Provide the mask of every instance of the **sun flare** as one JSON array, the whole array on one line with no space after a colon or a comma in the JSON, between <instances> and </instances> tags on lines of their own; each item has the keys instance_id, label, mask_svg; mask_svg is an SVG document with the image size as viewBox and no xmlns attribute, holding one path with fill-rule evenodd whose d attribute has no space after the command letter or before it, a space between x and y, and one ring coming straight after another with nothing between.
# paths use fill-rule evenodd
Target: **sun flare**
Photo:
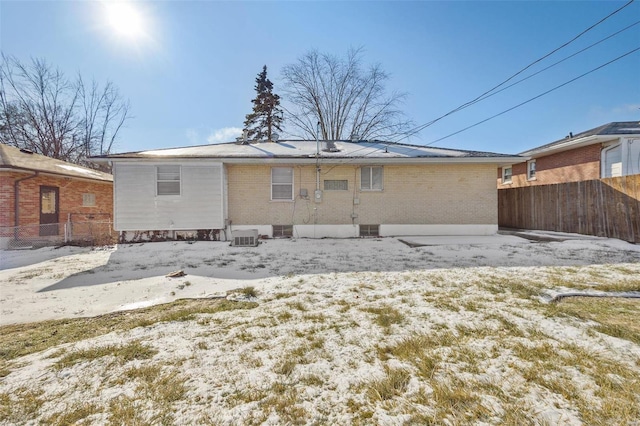
<instances>
[{"instance_id":1,"label":"sun flare","mask_svg":"<svg viewBox=\"0 0 640 426\"><path fill-rule=\"evenodd\" d=\"M135 39L144 35L145 29L145 25L143 17L140 11L132 1L109 1L104 3L105 5L108 23L116 34L125 37Z\"/></svg>"}]
</instances>

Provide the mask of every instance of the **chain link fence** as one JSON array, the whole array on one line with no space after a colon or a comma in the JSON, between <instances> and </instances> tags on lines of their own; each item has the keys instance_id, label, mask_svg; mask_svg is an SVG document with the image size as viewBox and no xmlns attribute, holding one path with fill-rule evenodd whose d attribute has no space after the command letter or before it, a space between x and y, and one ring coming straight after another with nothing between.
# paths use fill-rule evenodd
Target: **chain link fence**
<instances>
[{"instance_id":1,"label":"chain link fence","mask_svg":"<svg viewBox=\"0 0 640 426\"><path fill-rule=\"evenodd\" d=\"M90 219L86 217L75 217L72 213L66 222L49 224L22 225L15 227L0 227L0 249L28 249L64 245L103 245L112 244L117 241L117 234L113 229L113 224L109 215L97 215Z\"/></svg>"}]
</instances>

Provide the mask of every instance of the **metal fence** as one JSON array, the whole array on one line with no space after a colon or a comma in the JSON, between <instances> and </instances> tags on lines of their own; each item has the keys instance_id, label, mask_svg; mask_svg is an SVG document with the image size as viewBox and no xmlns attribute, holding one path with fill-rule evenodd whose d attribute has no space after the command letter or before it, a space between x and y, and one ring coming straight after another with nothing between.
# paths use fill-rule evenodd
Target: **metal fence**
<instances>
[{"instance_id":1,"label":"metal fence","mask_svg":"<svg viewBox=\"0 0 640 426\"><path fill-rule=\"evenodd\" d=\"M117 234L113 229L113 224L110 218L106 219L102 218L95 220L74 220L70 217L67 222L41 225L23 225L15 227L0 227L0 249L28 249L67 244L76 245L104 245L114 243L117 239Z\"/></svg>"}]
</instances>

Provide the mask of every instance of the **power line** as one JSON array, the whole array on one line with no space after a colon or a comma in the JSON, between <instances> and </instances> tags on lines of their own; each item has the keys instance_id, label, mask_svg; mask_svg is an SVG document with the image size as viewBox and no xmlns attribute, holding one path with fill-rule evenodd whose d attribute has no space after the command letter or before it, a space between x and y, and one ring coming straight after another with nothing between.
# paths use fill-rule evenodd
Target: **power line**
<instances>
[{"instance_id":1,"label":"power line","mask_svg":"<svg viewBox=\"0 0 640 426\"><path fill-rule=\"evenodd\" d=\"M460 130L413 149L417 151L422 147L426 147L440 141L463 132L509 112L533 101L573 82L603 68L640 50L640 46L619 56L603 64L567 81L548 90L540 94L518 104L503 111ZM398 142L388 142L379 148L364 155L363 157L355 158L341 162L331 167L325 172L322 174L327 174L336 167L340 165L345 165L357 160L385 150L390 146ZM354 151L350 154L371 148L367 146Z\"/></svg>"},{"instance_id":2,"label":"power line","mask_svg":"<svg viewBox=\"0 0 640 426\"><path fill-rule=\"evenodd\" d=\"M483 97L482 97L468 105L469 106L502 92L539 74L571 58L576 56L593 47L631 28L636 25L640 24L640 21L636 21L636 22L606 37L580 50L575 53L564 58L534 73L507 86Z\"/></svg>"},{"instance_id":3,"label":"power line","mask_svg":"<svg viewBox=\"0 0 640 426\"><path fill-rule=\"evenodd\" d=\"M534 61L500 83L492 88L486 91L474 99L463 104L441 116L431 121L416 127L402 137L395 141L398 142L411 136L434 124L444 118L469 106L477 102L487 95L499 88L534 65L545 59L573 42L588 32L608 19L633 3L636 0L630 0L629 2L612 12L571 39L540 58Z\"/></svg>"},{"instance_id":4,"label":"power line","mask_svg":"<svg viewBox=\"0 0 640 426\"><path fill-rule=\"evenodd\" d=\"M639 50L640 50L640 46L610 61L597 67L578 76L566 82L552 88L540 94L510 108L483 120L446 136L442 137L424 145L427 146L463 132L486 122L492 119L502 115L539 98L573 82L604 67L613 63Z\"/></svg>"}]
</instances>

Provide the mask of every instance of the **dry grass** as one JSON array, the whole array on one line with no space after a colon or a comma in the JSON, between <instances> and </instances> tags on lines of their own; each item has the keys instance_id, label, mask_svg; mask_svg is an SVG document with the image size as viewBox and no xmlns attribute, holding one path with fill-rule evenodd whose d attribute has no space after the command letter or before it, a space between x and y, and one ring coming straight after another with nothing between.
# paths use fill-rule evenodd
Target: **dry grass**
<instances>
[{"instance_id":1,"label":"dry grass","mask_svg":"<svg viewBox=\"0 0 640 426\"><path fill-rule=\"evenodd\" d=\"M100 347L93 347L89 349L75 351L61 357L58 361L54 363L54 368L61 369L71 367L76 364L83 362L89 362L96 359L108 356L116 357L122 364L135 359L148 359L153 357L158 351L146 345L142 344L138 341L133 341L121 346L115 345L111 345Z\"/></svg>"},{"instance_id":2,"label":"dry grass","mask_svg":"<svg viewBox=\"0 0 640 426\"><path fill-rule=\"evenodd\" d=\"M614 353L609 335L629 341L623 344L640 345L639 300L572 298L547 306L533 297L552 282L575 280L577 287L594 279L605 284L609 274L572 266L525 279L501 270L482 270L462 286L459 281L449 281L441 271L433 274L405 272L395 283L391 278L354 285L358 298L348 288L343 295L328 297L316 293L264 295L261 309L249 315L213 315L218 312L257 307L255 303L220 301L188 301L94 318L48 322L0 328L0 354L5 363L0 370L0 376L19 368L16 357L98 336L167 321L191 321L185 326L173 324L181 330L199 326L188 352L156 354L160 342L143 340L139 335L153 331L160 340L166 338L164 328L133 331L127 343L54 352L52 375L78 370L94 376L57 395L22 386L0 394L0 424L23 424L31 420L46 424L75 424L146 425L182 423L185 410L193 423L220 424L231 411L237 424L316 424L347 423L357 425L388 423L424 425L437 424L478 424L535 425L551 423L539 413L545 410L558 410L587 425L632 424L640 417L640 362L624 351ZM58 398L70 398L67 407L47 408ZM415 283L415 288L393 291L398 282ZM589 351L585 338L605 349ZM105 391L114 393L107 403L99 398ZM568 339L576 330L584 332L584 338ZM565 338L554 338L557 330L566 331ZM69 397L75 393L88 397L81 401Z\"/></svg>"},{"instance_id":3,"label":"dry grass","mask_svg":"<svg viewBox=\"0 0 640 426\"><path fill-rule=\"evenodd\" d=\"M258 303L246 302L233 302L225 300L208 300L182 300L171 303L138 310L118 312L90 318L83 318L47 321L16 325L0 326L0 361L9 361L15 358L37 352L66 343L71 343L106 334L112 332L125 331L138 327L143 327L166 321L183 321L194 318L198 314L207 314L238 309L251 309L256 307Z\"/></svg>"},{"instance_id":4,"label":"dry grass","mask_svg":"<svg viewBox=\"0 0 640 426\"><path fill-rule=\"evenodd\" d=\"M640 344L640 309L640 299L606 298L596 298L576 297L574 298L566 298L548 306L547 311L549 316L569 316L584 320L594 321L599 324L594 327L595 331L615 337L628 340L635 343Z\"/></svg>"}]
</instances>

